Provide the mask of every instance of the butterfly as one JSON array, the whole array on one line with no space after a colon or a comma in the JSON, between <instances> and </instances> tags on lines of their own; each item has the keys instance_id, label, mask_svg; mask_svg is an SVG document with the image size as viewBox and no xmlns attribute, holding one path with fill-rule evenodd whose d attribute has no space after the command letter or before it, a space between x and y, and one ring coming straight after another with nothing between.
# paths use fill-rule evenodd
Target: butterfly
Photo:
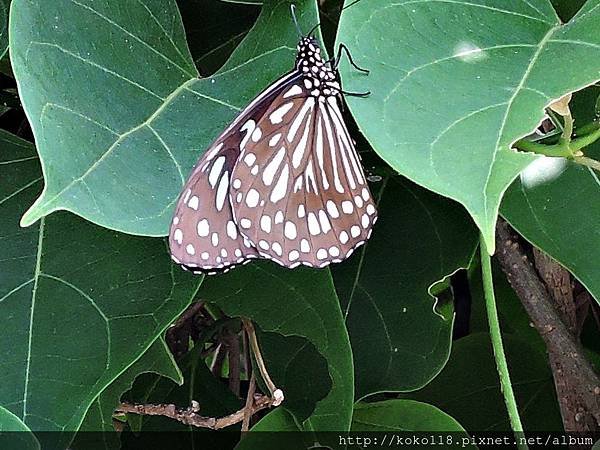
<instances>
[{"instance_id":1,"label":"butterfly","mask_svg":"<svg viewBox=\"0 0 600 450\"><path fill-rule=\"evenodd\" d=\"M335 58L324 60L320 46L312 33L299 38L294 68L259 94L216 139L196 164L179 197L170 228L169 245L172 259L186 269L198 273L219 273L255 258L267 258L289 268L303 265L320 268L347 258L369 238L377 218L377 210L354 144L343 118L341 108L343 94L362 96L369 94L355 94L342 91L338 68L342 50L346 51L351 64L359 70L366 72L355 65L346 47L342 43ZM292 8L292 14L297 27L297 22Z\"/></svg>"}]
</instances>

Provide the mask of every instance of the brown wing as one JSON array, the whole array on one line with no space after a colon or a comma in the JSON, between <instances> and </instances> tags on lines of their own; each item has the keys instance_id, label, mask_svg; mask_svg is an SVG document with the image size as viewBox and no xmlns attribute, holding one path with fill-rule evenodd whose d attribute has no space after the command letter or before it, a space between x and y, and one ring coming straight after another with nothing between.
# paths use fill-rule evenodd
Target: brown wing
<instances>
[{"instance_id":1,"label":"brown wing","mask_svg":"<svg viewBox=\"0 0 600 450\"><path fill-rule=\"evenodd\" d=\"M229 197L229 192L233 168L240 155L240 149L253 139L252 117L261 117L274 99L298 74L293 72L278 80L248 105L233 122L216 140L200 159L193 170L178 199L169 234L169 244L171 255L174 261L195 272L207 271L211 273L223 271L258 255L251 242L242 235L233 217Z\"/></svg>"},{"instance_id":2,"label":"brown wing","mask_svg":"<svg viewBox=\"0 0 600 450\"><path fill-rule=\"evenodd\" d=\"M241 233L248 239L261 255L288 267L294 267L300 264L322 268L332 262L339 262L348 257L356 247L368 239L377 216L375 206L354 146L343 121L336 97L310 96L299 81L282 93L271 105L258 123L251 125L253 139L247 141L233 170L230 194L234 217Z\"/></svg>"},{"instance_id":3,"label":"brown wing","mask_svg":"<svg viewBox=\"0 0 600 450\"><path fill-rule=\"evenodd\" d=\"M241 263L248 258L257 257L257 253L249 241L241 235L233 218L228 196L230 176L239 152L235 147L225 147L225 143L220 143L216 147L212 147L199 162L188 180L178 201L169 236L169 244L172 257L174 261L195 272L214 269L225 269L234 264Z\"/></svg>"}]
</instances>

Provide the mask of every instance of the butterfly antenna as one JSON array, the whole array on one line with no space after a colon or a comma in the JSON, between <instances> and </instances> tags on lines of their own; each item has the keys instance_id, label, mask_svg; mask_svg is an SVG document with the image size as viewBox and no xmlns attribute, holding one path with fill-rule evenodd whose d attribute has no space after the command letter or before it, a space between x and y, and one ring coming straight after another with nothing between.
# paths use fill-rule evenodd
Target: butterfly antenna
<instances>
[{"instance_id":1,"label":"butterfly antenna","mask_svg":"<svg viewBox=\"0 0 600 450\"><path fill-rule=\"evenodd\" d=\"M303 37L303 34L298 22L296 15L296 8L295 4L291 4L290 7L291 15L297 30L298 34L299 37Z\"/></svg>"}]
</instances>

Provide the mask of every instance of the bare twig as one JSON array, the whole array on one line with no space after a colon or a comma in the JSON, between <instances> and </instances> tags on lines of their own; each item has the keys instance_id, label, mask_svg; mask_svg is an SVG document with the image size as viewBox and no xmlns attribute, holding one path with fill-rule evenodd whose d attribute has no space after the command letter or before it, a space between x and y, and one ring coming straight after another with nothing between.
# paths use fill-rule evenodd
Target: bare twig
<instances>
[{"instance_id":1,"label":"bare twig","mask_svg":"<svg viewBox=\"0 0 600 450\"><path fill-rule=\"evenodd\" d=\"M560 405L565 431L570 432L591 432L600 430L600 381L589 362L585 357L577 339L571 332L553 305L553 299L535 271L519 243L519 238L506 223L500 219L497 230L497 257L512 286L519 297L530 318L546 344Z\"/></svg>"},{"instance_id":2,"label":"bare twig","mask_svg":"<svg viewBox=\"0 0 600 450\"><path fill-rule=\"evenodd\" d=\"M249 430L250 420L252 415L251 413L252 409L252 405L255 394L256 388L256 379L254 373L253 373L250 378L245 407L245 412L242 424L241 431L244 432Z\"/></svg>"},{"instance_id":3,"label":"bare twig","mask_svg":"<svg viewBox=\"0 0 600 450\"><path fill-rule=\"evenodd\" d=\"M571 334L576 335L577 325L576 307L571 282L570 273L550 257L535 247L533 253L535 265L541 278L545 283L555 307L559 313L564 324L568 327Z\"/></svg>"},{"instance_id":4,"label":"bare twig","mask_svg":"<svg viewBox=\"0 0 600 450\"><path fill-rule=\"evenodd\" d=\"M178 407L172 404L139 404L121 403L115 412L119 413L129 413L141 415L162 416L176 420L184 424L202 428L206 428L218 430L243 421L246 416L251 416L260 411L275 405L275 400L267 396L256 394L251 399L250 409L246 406L232 414L222 417L206 417L198 414L199 406L196 402L191 406L184 408Z\"/></svg>"},{"instance_id":5,"label":"bare twig","mask_svg":"<svg viewBox=\"0 0 600 450\"><path fill-rule=\"evenodd\" d=\"M228 352L229 374L228 378L229 382L229 388L236 396L240 397L240 378L241 374L240 365L240 348L239 337L237 333L228 332L224 340L227 346Z\"/></svg>"},{"instance_id":6,"label":"bare twig","mask_svg":"<svg viewBox=\"0 0 600 450\"><path fill-rule=\"evenodd\" d=\"M178 358L186 354L189 349L189 338L192 332L194 318L198 315L204 306L204 302L200 301L190 305L170 328L166 331L166 341L171 351L176 358Z\"/></svg>"},{"instance_id":7,"label":"bare twig","mask_svg":"<svg viewBox=\"0 0 600 450\"><path fill-rule=\"evenodd\" d=\"M277 388L269 375L259 347L254 327L251 321L247 319L242 319L242 322L248 336L249 343L253 353L260 373L263 380L267 386L271 395L274 400L274 406L278 406L284 399L284 395L282 390Z\"/></svg>"},{"instance_id":8,"label":"bare twig","mask_svg":"<svg viewBox=\"0 0 600 450\"><path fill-rule=\"evenodd\" d=\"M221 377L222 368L227 354L227 350L225 346L219 343L215 351L210 367L211 372L217 377Z\"/></svg>"}]
</instances>

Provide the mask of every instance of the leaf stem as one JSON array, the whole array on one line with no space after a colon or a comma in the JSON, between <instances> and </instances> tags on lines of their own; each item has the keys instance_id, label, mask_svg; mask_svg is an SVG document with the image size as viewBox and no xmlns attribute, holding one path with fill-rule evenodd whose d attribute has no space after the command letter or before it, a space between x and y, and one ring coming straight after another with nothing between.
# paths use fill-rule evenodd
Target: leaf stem
<instances>
[{"instance_id":1,"label":"leaf stem","mask_svg":"<svg viewBox=\"0 0 600 450\"><path fill-rule=\"evenodd\" d=\"M600 161L595 160L591 158L583 156L578 156L574 158L574 162L581 165L589 167L596 170L596 171L600 172Z\"/></svg>"},{"instance_id":2,"label":"leaf stem","mask_svg":"<svg viewBox=\"0 0 600 450\"><path fill-rule=\"evenodd\" d=\"M256 332L252 323L250 320L243 318L242 321L253 353L260 373L268 389L273 400L273 406L278 406L284 399L283 393L280 388L279 390L269 376L256 336Z\"/></svg>"},{"instance_id":3,"label":"leaf stem","mask_svg":"<svg viewBox=\"0 0 600 450\"><path fill-rule=\"evenodd\" d=\"M512 145L519 150L531 152L547 156L554 157L571 157L572 155L568 148L561 143L550 145L542 144L525 139L520 139Z\"/></svg>"},{"instance_id":4,"label":"leaf stem","mask_svg":"<svg viewBox=\"0 0 600 450\"><path fill-rule=\"evenodd\" d=\"M523 435L523 428L518 411L514 394L512 387L502 340L494 293L491 263L491 259L485 244L485 240L481 234L480 239L480 247L482 270L484 293L491 340L502 391L512 429L517 441L517 447L521 450L528 450L528 446L519 440Z\"/></svg>"},{"instance_id":5,"label":"leaf stem","mask_svg":"<svg viewBox=\"0 0 600 450\"><path fill-rule=\"evenodd\" d=\"M572 149L573 153L586 147L593 143L600 138L600 127L594 130L588 134L585 134L572 140L570 144L570 148Z\"/></svg>"}]
</instances>

